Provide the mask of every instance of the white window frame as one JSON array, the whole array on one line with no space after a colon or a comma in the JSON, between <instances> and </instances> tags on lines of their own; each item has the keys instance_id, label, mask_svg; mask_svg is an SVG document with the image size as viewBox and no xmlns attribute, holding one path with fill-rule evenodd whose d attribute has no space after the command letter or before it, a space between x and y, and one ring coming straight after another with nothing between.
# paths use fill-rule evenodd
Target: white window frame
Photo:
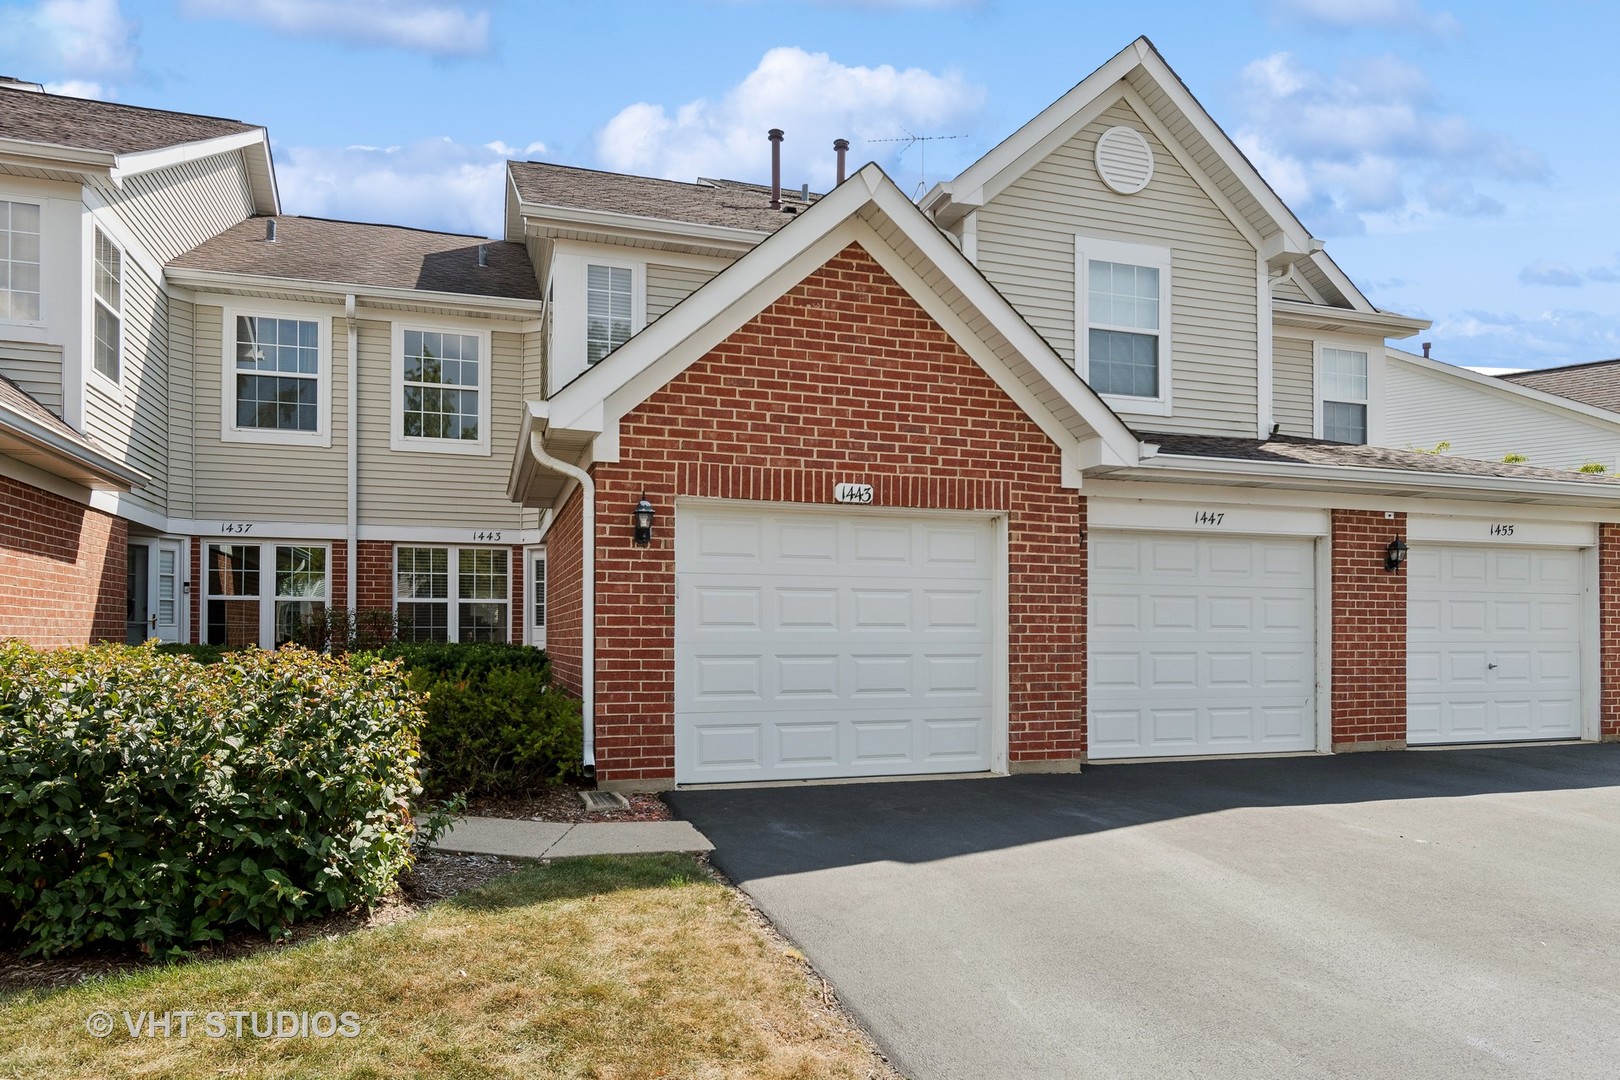
<instances>
[{"instance_id":1,"label":"white window frame","mask_svg":"<svg viewBox=\"0 0 1620 1080\"><path fill-rule=\"evenodd\" d=\"M545 586L549 578L549 565L546 545L528 547L523 550L525 639L530 646L541 649L546 648L546 630L550 612L550 598ZM544 579L539 581L533 571L537 559L545 566ZM537 604L543 605L547 619L535 620L534 615Z\"/></svg>"},{"instance_id":2,"label":"white window frame","mask_svg":"<svg viewBox=\"0 0 1620 1080\"><path fill-rule=\"evenodd\" d=\"M645 327L645 280L646 264L588 256L584 256L581 279L583 287L580 294L581 318L584 332L581 340L582 358L586 369L596 366L589 359L589 280L590 270L595 267L624 270L630 274L630 330L627 341ZM596 363L600 363L621 346L615 346Z\"/></svg>"},{"instance_id":3,"label":"white window frame","mask_svg":"<svg viewBox=\"0 0 1620 1080\"><path fill-rule=\"evenodd\" d=\"M1089 262L1096 261L1119 263L1159 270L1158 393L1155 397L1099 394L1103 401L1119 412L1165 416L1171 415L1173 404L1173 288L1173 255L1170 247L1099 238L1076 233L1075 242L1075 345L1076 369L1090 386L1089 363ZM1138 334L1151 333L1141 329L1100 324L1097 328Z\"/></svg>"},{"instance_id":4,"label":"white window frame","mask_svg":"<svg viewBox=\"0 0 1620 1080\"><path fill-rule=\"evenodd\" d=\"M331 333L333 315L330 308L319 305L265 303L224 307L222 314L221 339L221 440L225 442L330 447L332 439L331 409L335 378ZM313 432L238 427L236 423L236 321L239 316L314 321L318 327L317 429Z\"/></svg>"},{"instance_id":5,"label":"white window frame","mask_svg":"<svg viewBox=\"0 0 1620 1080\"><path fill-rule=\"evenodd\" d=\"M399 451L489 457L491 453L490 423L493 370L492 334L489 328L469 321L435 320L430 322L394 322L392 328L391 365L390 371L391 401L390 448ZM479 396L478 414L479 440L465 440L407 436L404 432L404 338L407 331L454 334L475 337L480 342L479 383L475 390Z\"/></svg>"},{"instance_id":6,"label":"white window frame","mask_svg":"<svg viewBox=\"0 0 1620 1080\"><path fill-rule=\"evenodd\" d=\"M126 286L128 257L124 247L100 224L92 221L90 264L91 273L89 295L91 306L90 335L88 355L88 370L111 390L122 393L122 375L125 365L125 333L124 296L127 290ZM117 376L109 376L97 367L96 310L103 307L109 310L117 322L118 336L116 344L117 358ZM116 310L102 299L96 286L99 266L98 238L103 238L118 253L119 261L118 289L119 301Z\"/></svg>"},{"instance_id":7,"label":"white window frame","mask_svg":"<svg viewBox=\"0 0 1620 1080\"><path fill-rule=\"evenodd\" d=\"M245 542L237 538L215 536L203 538L201 550L202 564L199 584L203 594L199 611L200 617L199 640L207 642L209 630L209 605L213 600L250 599L245 595L237 597L212 593L209 587L211 567L210 550L213 546L230 547L255 547L259 549L259 592L255 598L259 605L259 648L275 648L275 606L278 599L290 600L299 598L277 596L275 592L275 552L278 547L322 549L325 553L325 593L319 599L330 612L333 606L333 559L331 542L284 539Z\"/></svg>"},{"instance_id":8,"label":"white window frame","mask_svg":"<svg viewBox=\"0 0 1620 1080\"><path fill-rule=\"evenodd\" d=\"M43 327L47 326L46 311L46 269L48 242L47 206L43 199L0 191L0 201L16 204L23 204L35 207L39 211L40 221L39 233L40 241L39 264L40 272L39 292L40 300L40 313L36 319L19 319L7 317L0 317L0 324L10 326Z\"/></svg>"},{"instance_id":9,"label":"white window frame","mask_svg":"<svg viewBox=\"0 0 1620 1080\"><path fill-rule=\"evenodd\" d=\"M1374 395L1374 351L1364 343L1333 340L1315 340L1313 347L1313 437L1324 440L1324 403L1329 400L1342 404L1361 405L1365 408L1365 442L1359 445L1372 445L1374 441L1372 399ZM1367 397L1360 400L1350 400L1337 397L1330 399L1326 397L1324 389L1324 352L1329 349L1345 352L1358 353L1365 356L1367 365Z\"/></svg>"},{"instance_id":10,"label":"white window frame","mask_svg":"<svg viewBox=\"0 0 1620 1080\"><path fill-rule=\"evenodd\" d=\"M505 597L499 601L483 598L467 598L466 603L504 603L506 610L506 633L502 641L511 643L513 635L512 605L513 551L510 546L479 544L464 545L429 542L401 542L393 544L391 589L393 596L393 611L397 624L401 599L398 592L399 580L399 553L402 548L421 549L441 549L447 551L447 595L443 600L403 597L405 603L445 603L447 607L447 642L459 642L459 607L463 602L459 588L459 556L462 551L504 551L507 560Z\"/></svg>"}]
</instances>

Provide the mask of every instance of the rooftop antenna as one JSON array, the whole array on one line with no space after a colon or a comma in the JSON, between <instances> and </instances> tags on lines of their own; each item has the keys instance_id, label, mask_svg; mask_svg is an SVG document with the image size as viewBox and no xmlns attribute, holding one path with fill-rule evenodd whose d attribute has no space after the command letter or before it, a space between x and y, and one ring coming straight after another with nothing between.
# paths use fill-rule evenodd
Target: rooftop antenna
<instances>
[{"instance_id":1,"label":"rooftop antenna","mask_svg":"<svg viewBox=\"0 0 1620 1080\"><path fill-rule=\"evenodd\" d=\"M901 156L914 145L919 146L919 182L912 201L919 199L926 192L926 144L931 141L939 141L968 138L966 134L950 135L917 135L911 132L902 125L897 125L906 134L902 137L864 140L869 143L890 143L895 142L904 143L896 157Z\"/></svg>"}]
</instances>

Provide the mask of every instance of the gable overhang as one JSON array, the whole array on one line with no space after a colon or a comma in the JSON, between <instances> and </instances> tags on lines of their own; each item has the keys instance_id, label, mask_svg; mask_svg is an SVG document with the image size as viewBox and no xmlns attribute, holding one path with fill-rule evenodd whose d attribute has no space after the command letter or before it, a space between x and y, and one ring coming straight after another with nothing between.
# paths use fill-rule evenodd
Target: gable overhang
<instances>
[{"instance_id":1,"label":"gable overhang","mask_svg":"<svg viewBox=\"0 0 1620 1080\"><path fill-rule=\"evenodd\" d=\"M262 127L246 131L144 151L121 154L110 151L14 139L0 139L0 166L43 171L63 178L76 180L105 179L118 186L131 177L222 154L241 152L256 214L279 214L279 197L267 132Z\"/></svg>"},{"instance_id":2,"label":"gable overhang","mask_svg":"<svg viewBox=\"0 0 1620 1080\"><path fill-rule=\"evenodd\" d=\"M151 479L147 474L124 464L86 442L75 438L0 404L0 454L87 488L118 491L126 491L145 486Z\"/></svg>"},{"instance_id":3,"label":"gable overhang","mask_svg":"<svg viewBox=\"0 0 1620 1080\"><path fill-rule=\"evenodd\" d=\"M1387 338L1405 338L1432 327L1432 321L1379 311L1367 312L1274 298L1272 304L1273 325L1338 333L1372 335Z\"/></svg>"},{"instance_id":4,"label":"gable overhang","mask_svg":"<svg viewBox=\"0 0 1620 1080\"><path fill-rule=\"evenodd\" d=\"M1141 36L949 182L937 184L922 199L922 208L947 229L984 205L1085 128L1121 97L1135 109L1256 247L1273 271L1300 264L1322 289L1356 310L1372 312L1376 310L1265 180L1243 152L1208 113L1147 38Z\"/></svg>"},{"instance_id":5,"label":"gable overhang","mask_svg":"<svg viewBox=\"0 0 1620 1080\"><path fill-rule=\"evenodd\" d=\"M1108 479L1168 483L1331 492L1348 492L1396 497L1615 508L1620 507L1620 482L1472 475L1389 468L1248 461L1212 456L1164 454L1147 456L1135 467L1104 470Z\"/></svg>"},{"instance_id":6,"label":"gable overhang","mask_svg":"<svg viewBox=\"0 0 1620 1080\"><path fill-rule=\"evenodd\" d=\"M510 319L527 323L539 319L543 312L543 301L347 282L178 267L170 265L163 270L168 285L202 294L340 304L350 295L361 301L375 301L382 305L399 304L456 314Z\"/></svg>"},{"instance_id":7,"label":"gable overhang","mask_svg":"<svg viewBox=\"0 0 1620 1080\"><path fill-rule=\"evenodd\" d=\"M1123 422L876 165L867 165L609 356L555 393L548 401L532 403L526 415L549 455L575 463L619 460L618 427L623 417L844 249L855 244L868 253L1058 446L1063 456L1065 484L1078 488L1086 467L1135 464L1141 445ZM514 467L512 498L533 504L534 493L517 484L518 469ZM519 443L518 455L528 455L527 443Z\"/></svg>"}]
</instances>

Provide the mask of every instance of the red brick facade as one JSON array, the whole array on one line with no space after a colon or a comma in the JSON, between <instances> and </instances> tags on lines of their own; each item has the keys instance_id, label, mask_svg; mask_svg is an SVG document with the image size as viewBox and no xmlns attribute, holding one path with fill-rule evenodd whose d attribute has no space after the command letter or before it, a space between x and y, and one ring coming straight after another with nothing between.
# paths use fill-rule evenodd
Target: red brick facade
<instances>
[{"instance_id":1,"label":"red brick facade","mask_svg":"<svg viewBox=\"0 0 1620 1080\"><path fill-rule=\"evenodd\" d=\"M621 420L619 461L594 468L597 487L596 714L598 779L609 782L668 782L673 775L674 500L682 495L830 504L833 484L856 475L875 486L875 502L887 507L1001 511L1007 514L1009 543L1010 758L1014 768L1034 762L1075 765L1083 751L1085 669L1083 511L1079 495L1060 484L1060 452L969 356L863 251L853 246L839 254ZM554 569L552 640L560 677L571 680L569 660L577 667L579 595L562 592L576 559L578 497L547 535ZM633 547L629 515L643 491L663 513L651 547Z\"/></svg>"},{"instance_id":2,"label":"red brick facade","mask_svg":"<svg viewBox=\"0 0 1620 1080\"><path fill-rule=\"evenodd\" d=\"M126 636L127 561L127 523L121 519L8 477L0 476L0 580L5 586L0 602L0 638L15 638L43 647L78 645L94 641L124 641Z\"/></svg>"},{"instance_id":3,"label":"red brick facade","mask_svg":"<svg viewBox=\"0 0 1620 1080\"><path fill-rule=\"evenodd\" d=\"M1392 538L1406 536L1405 514L1386 519L1384 512L1332 510L1332 747L1337 751L1405 748L1407 729L1406 691L1407 577L1404 568L1394 573L1384 569L1385 551Z\"/></svg>"},{"instance_id":4,"label":"red brick facade","mask_svg":"<svg viewBox=\"0 0 1620 1080\"><path fill-rule=\"evenodd\" d=\"M1604 741L1620 741L1620 524L1602 523L1599 527L1598 548L1599 603L1600 735Z\"/></svg>"}]
</instances>

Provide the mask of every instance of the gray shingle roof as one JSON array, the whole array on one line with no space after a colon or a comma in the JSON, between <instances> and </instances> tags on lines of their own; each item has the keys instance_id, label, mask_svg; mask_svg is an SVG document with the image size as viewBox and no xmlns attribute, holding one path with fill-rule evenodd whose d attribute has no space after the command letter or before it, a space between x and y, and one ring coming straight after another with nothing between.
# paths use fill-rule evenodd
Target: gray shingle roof
<instances>
[{"instance_id":1,"label":"gray shingle roof","mask_svg":"<svg viewBox=\"0 0 1620 1080\"><path fill-rule=\"evenodd\" d=\"M256 126L228 119L151 109L25 90L0 87L0 137L54 145L124 154L159 149L254 130Z\"/></svg>"},{"instance_id":2,"label":"gray shingle roof","mask_svg":"<svg viewBox=\"0 0 1620 1080\"><path fill-rule=\"evenodd\" d=\"M1265 440L1163 433L1139 432L1140 439L1160 445L1160 455L1209 457L1277 464L1296 464L1443 474L1491 478L1564 481L1614 487L1620 495L1620 476L1584 474L1578 472L1509 464L1381 447L1343 444L1281 435Z\"/></svg>"},{"instance_id":3,"label":"gray shingle roof","mask_svg":"<svg viewBox=\"0 0 1620 1080\"><path fill-rule=\"evenodd\" d=\"M277 240L266 241L266 217L251 217L171 261L174 268L235 273L279 278L539 301L539 286L524 246L457 234L430 232L403 227L284 215L277 217ZM479 244L488 245L488 267L476 265Z\"/></svg>"},{"instance_id":4,"label":"gray shingle roof","mask_svg":"<svg viewBox=\"0 0 1620 1080\"><path fill-rule=\"evenodd\" d=\"M1605 409L1620 412L1620 358L1561 367L1523 372L1500 376L1504 380L1548 393L1566 397Z\"/></svg>"},{"instance_id":5,"label":"gray shingle roof","mask_svg":"<svg viewBox=\"0 0 1620 1080\"><path fill-rule=\"evenodd\" d=\"M0 406L19 414L64 437L85 444L88 440L6 376L0 374Z\"/></svg>"},{"instance_id":6,"label":"gray shingle roof","mask_svg":"<svg viewBox=\"0 0 1620 1080\"><path fill-rule=\"evenodd\" d=\"M783 189L784 210L771 210L769 186L733 181L706 179L689 183L598 171L539 162L508 161L508 168L522 202L579 209L603 211L657 219L772 233L795 218L787 209L801 210L822 196L811 192L808 203L802 200L800 189Z\"/></svg>"}]
</instances>

